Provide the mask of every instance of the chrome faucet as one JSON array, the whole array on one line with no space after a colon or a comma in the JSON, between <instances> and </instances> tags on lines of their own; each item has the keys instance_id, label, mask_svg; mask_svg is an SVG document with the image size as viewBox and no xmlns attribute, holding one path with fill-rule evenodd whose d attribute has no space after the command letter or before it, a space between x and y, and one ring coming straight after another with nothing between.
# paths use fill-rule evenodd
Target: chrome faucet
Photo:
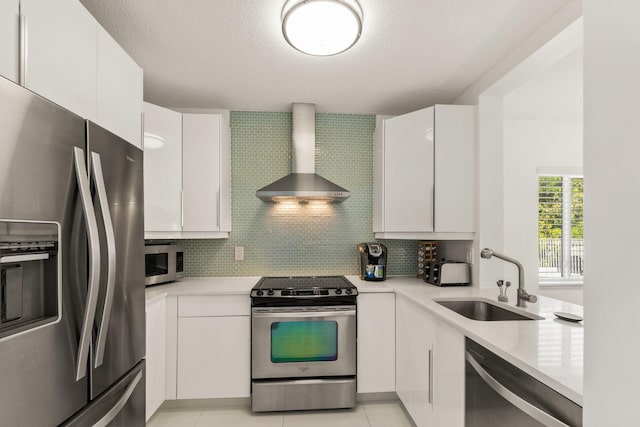
<instances>
[{"instance_id":1,"label":"chrome faucet","mask_svg":"<svg viewBox=\"0 0 640 427\"><path fill-rule=\"evenodd\" d=\"M526 302L535 303L537 302L537 297L526 292L524 285L524 269L521 263L514 259L505 255L488 248L486 248L481 251L481 258L489 259L494 256L517 266L518 270L518 279L517 302L516 306L524 308L526 307Z\"/></svg>"}]
</instances>

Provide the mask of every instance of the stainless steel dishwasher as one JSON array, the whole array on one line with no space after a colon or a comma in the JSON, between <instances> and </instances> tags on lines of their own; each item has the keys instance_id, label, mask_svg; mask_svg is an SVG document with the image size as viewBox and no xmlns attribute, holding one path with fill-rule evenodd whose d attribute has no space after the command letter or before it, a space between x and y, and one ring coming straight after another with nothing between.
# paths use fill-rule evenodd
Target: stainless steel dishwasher
<instances>
[{"instance_id":1,"label":"stainless steel dishwasher","mask_svg":"<svg viewBox=\"0 0 640 427\"><path fill-rule=\"evenodd\" d=\"M582 426L582 407L524 372L467 337L465 344L466 350L465 372L466 376L465 427L494 427L509 426L528 427L551 426L555 427Z\"/></svg>"}]
</instances>

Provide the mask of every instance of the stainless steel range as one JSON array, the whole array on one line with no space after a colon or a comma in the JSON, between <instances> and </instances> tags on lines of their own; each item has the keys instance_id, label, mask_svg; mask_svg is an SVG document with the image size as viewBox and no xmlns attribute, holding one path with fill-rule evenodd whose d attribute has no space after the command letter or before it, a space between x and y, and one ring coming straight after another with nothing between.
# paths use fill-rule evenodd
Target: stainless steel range
<instances>
[{"instance_id":1,"label":"stainless steel range","mask_svg":"<svg viewBox=\"0 0 640 427\"><path fill-rule=\"evenodd\" d=\"M252 311L252 384L251 399L253 412L271 411L344 408L354 407L356 402L356 306L357 288L342 276L320 276L316 277L263 277L251 291Z\"/></svg>"}]
</instances>

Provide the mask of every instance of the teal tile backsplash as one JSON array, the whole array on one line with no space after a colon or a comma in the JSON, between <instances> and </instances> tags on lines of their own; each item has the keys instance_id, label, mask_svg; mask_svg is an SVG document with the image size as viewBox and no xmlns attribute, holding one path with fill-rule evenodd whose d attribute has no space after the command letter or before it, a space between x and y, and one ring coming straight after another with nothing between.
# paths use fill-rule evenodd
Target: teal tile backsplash
<instances>
[{"instance_id":1,"label":"teal tile backsplash","mask_svg":"<svg viewBox=\"0 0 640 427\"><path fill-rule=\"evenodd\" d=\"M182 240L185 253L185 274L191 277L204 276L354 275L359 273L357 244L374 240L372 230L373 161L372 144L376 117L372 115L316 114L316 173L349 190L352 197L341 203L318 206L303 203L293 210L285 206L263 202L255 196L255 191L291 172L291 113L232 111L231 115L232 141L232 212L233 230L228 239L210 240ZM383 240L388 249L388 275L412 275L416 273L416 241ZM234 261L235 246L244 246L244 261Z\"/></svg>"}]
</instances>

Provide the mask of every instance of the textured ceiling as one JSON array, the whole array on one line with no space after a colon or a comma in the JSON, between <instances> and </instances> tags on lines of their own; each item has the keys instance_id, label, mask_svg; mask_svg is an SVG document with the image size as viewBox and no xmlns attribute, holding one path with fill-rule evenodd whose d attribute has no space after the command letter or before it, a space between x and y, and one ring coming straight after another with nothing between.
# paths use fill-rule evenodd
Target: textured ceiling
<instances>
[{"instance_id":1,"label":"textured ceiling","mask_svg":"<svg viewBox=\"0 0 640 427\"><path fill-rule=\"evenodd\" d=\"M281 34L280 12L285 0L80 0L144 70L144 100L164 106L241 110L290 111L292 102L314 102L319 112L399 114L439 103L449 103L546 20L570 0L359 0L364 12L363 34L359 42L350 50L332 57L315 57L302 54L289 46Z\"/></svg>"}]
</instances>

